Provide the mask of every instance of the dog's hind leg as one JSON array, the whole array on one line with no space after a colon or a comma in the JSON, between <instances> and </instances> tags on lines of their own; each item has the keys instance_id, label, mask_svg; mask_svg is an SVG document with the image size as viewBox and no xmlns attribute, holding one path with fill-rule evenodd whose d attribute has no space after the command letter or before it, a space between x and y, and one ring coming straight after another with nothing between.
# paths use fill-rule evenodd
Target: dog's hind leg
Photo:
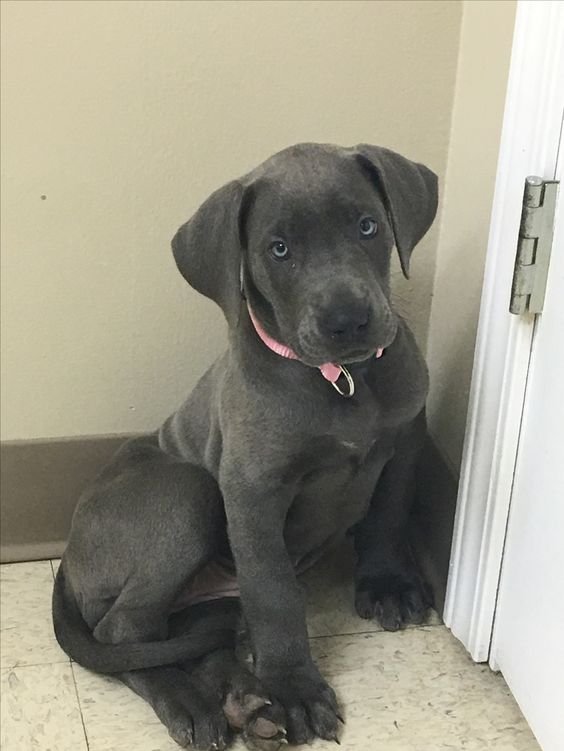
<instances>
[{"instance_id":1,"label":"dog's hind leg","mask_svg":"<svg viewBox=\"0 0 564 751\"><path fill-rule=\"evenodd\" d=\"M223 504L217 483L202 467L176 460L160 450L154 437L133 440L123 447L89 492L81 499L74 516L69 543L64 559L65 571L84 618L100 642L116 644L124 642L155 641L166 639L168 631L168 618L177 596L197 572L215 553L225 527Z\"/></svg>"},{"instance_id":2,"label":"dog's hind leg","mask_svg":"<svg viewBox=\"0 0 564 751\"><path fill-rule=\"evenodd\" d=\"M173 638L188 633L203 632L207 629L221 627L233 630L235 646L225 647L214 651L199 660L185 661L178 664L190 677L194 685L210 706L221 707L231 730L242 735L247 747L259 751L275 751L286 742L285 717L281 705L269 695L260 682L245 665L245 658L249 653L247 638L242 634L241 606L238 598L224 598L198 604L175 614L170 620L170 634Z\"/></svg>"},{"instance_id":3,"label":"dog's hind leg","mask_svg":"<svg viewBox=\"0 0 564 751\"><path fill-rule=\"evenodd\" d=\"M159 667L123 673L118 676L122 681L150 704L161 721L166 727L171 737L182 747L193 747L201 751L208 751L226 749L231 737L231 732L219 700L211 701L199 688L193 678L178 667Z\"/></svg>"},{"instance_id":4,"label":"dog's hind leg","mask_svg":"<svg viewBox=\"0 0 564 751\"><path fill-rule=\"evenodd\" d=\"M223 695L226 683L216 667L216 662L210 662L210 671L207 677L207 658L177 665L138 670L121 673L116 676L149 703L174 740L183 747L192 747L205 751L226 748L233 734L223 709ZM234 599L223 599L187 607L171 616L169 633L173 639L190 633L195 634L219 627L236 632L240 616L239 602ZM198 664L202 670L197 669Z\"/></svg>"},{"instance_id":5,"label":"dog's hind leg","mask_svg":"<svg viewBox=\"0 0 564 751\"><path fill-rule=\"evenodd\" d=\"M212 653L199 662L198 666L186 665L184 669L177 667L163 667L132 671L118 675L121 680L150 704L172 738L183 747L192 747L206 751L226 748L235 733L241 733L247 747L257 751L277 751L286 741L285 719L282 707L270 699L258 680L238 662L233 649L225 649Z\"/></svg>"}]
</instances>

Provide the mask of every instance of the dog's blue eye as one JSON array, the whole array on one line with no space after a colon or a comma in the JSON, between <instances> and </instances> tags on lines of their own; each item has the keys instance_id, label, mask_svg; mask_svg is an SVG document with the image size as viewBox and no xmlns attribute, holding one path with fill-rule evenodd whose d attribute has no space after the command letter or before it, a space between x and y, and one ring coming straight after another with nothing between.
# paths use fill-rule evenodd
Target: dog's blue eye
<instances>
[{"instance_id":1,"label":"dog's blue eye","mask_svg":"<svg viewBox=\"0 0 564 751\"><path fill-rule=\"evenodd\" d=\"M270 246L270 250L274 257L278 260L283 260L288 257L289 253L288 247L286 245L283 241L274 241Z\"/></svg>"},{"instance_id":2,"label":"dog's blue eye","mask_svg":"<svg viewBox=\"0 0 564 751\"><path fill-rule=\"evenodd\" d=\"M365 237L369 237L373 236L377 233L378 227L377 222L371 217L364 217L360 220L359 225L360 233Z\"/></svg>"}]
</instances>

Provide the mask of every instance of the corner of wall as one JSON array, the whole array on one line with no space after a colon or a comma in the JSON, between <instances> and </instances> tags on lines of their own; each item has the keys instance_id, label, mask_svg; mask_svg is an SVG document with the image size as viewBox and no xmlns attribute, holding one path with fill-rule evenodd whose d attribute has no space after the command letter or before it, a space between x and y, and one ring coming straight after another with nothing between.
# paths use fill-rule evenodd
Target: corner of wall
<instances>
[{"instance_id":1,"label":"corner of wall","mask_svg":"<svg viewBox=\"0 0 564 751\"><path fill-rule=\"evenodd\" d=\"M432 303L427 342L427 352L431 378L428 412L430 429L450 464L459 470L462 453L482 284L510 58L516 3L479 0L464 0L463 7L454 99L440 218Z\"/></svg>"}]
</instances>

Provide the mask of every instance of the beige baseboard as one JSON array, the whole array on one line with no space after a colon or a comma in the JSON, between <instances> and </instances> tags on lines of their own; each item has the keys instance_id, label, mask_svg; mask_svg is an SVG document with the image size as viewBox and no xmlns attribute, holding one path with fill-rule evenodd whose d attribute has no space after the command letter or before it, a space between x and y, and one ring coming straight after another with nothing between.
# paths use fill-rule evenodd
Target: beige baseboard
<instances>
[{"instance_id":1,"label":"beige baseboard","mask_svg":"<svg viewBox=\"0 0 564 751\"><path fill-rule=\"evenodd\" d=\"M72 515L80 493L95 476L116 450L129 436L114 435L71 438L3 442L0 448L1 473L0 546L0 558L3 562L21 560L36 560L60 555L69 532Z\"/></svg>"},{"instance_id":2,"label":"beige baseboard","mask_svg":"<svg viewBox=\"0 0 564 751\"><path fill-rule=\"evenodd\" d=\"M5 563L54 559L60 558L66 547L66 540L43 543L39 542L15 544L4 544L1 548L1 563Z\"/></svg>"},{"instance_id":3,"label":"beige baseboard","mask_svg":"<svg viewBox=\"0 0 564 751\"><path fill-rule=\"evenodd\" d=\"M60 556L63 552L75 506L81 492L94 478L120 445L131 436L114 435L61 439L5 442L1 447L1 520L0 557L2 562L43 559ZM412 528L412 540L416 555L434 592L437 608L441 613L445 595L457 490L457 482L430 438L420 461L418 473L418 493Z\"/></svg>"}]
</instances>

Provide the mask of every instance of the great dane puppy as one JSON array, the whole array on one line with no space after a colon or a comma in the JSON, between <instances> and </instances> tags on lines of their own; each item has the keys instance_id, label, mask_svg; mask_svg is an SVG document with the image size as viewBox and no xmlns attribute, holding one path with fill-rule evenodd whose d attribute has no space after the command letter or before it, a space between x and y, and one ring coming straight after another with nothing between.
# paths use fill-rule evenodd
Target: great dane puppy
<instances>
[{"instance_id":1,"label":"great dane puppy","mask_svg":"<svg viewBox=\"0 0 564 751\"><path fill-rule=\"evenodd\" d=\"M348 532L353 533L356 552L356 609L362 618L376 618L390 631L422 620L430 602L409 551L406 530L414 489L414 464L425 433L424 406L428 384L427 369L408 327L391 305L390 256L395 245L406 277L412 250L430 227L437 209L437 178L430 170L386 149L369 145L347 148L305 143L279 152L249 174L215 191L171 241L177 267L191 286L220 305L229 326L229 348L205 374L185 402L154 435L129 441L79 501L54 590L54 627L61 646L74 660L95 671L115 674L150 702L177 742L203 749L224 748L233 729L242 730L249 746L273 750L286 740L295 745L314 738L337 739L341 719L335 696L311 659L307 635L304 599L296 577ZM248 667L234 654L239 630L239 601L253 657Z\"/></svg>"}]
</instances>

